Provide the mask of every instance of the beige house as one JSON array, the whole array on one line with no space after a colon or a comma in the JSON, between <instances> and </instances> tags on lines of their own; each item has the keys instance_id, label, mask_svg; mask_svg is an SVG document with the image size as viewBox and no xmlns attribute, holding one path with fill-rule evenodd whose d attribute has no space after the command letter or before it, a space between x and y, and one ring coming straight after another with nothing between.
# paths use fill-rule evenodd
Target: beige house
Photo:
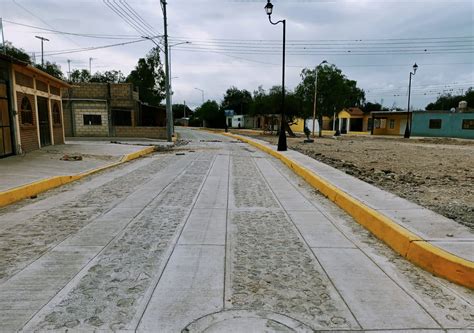
<instances>
[{"instance_id":1,"label":"beige house","mask_svg":"<svg viewBox=\"0 0 474 333\"><path fill-rule=\"evenodd\" d=\"M48 74L27 63L4 55L0 55L0 157L27 152L51 145L64 144L64 132L61 97L61 89L69 87L67 83Z\"/></svg>"}]
</instances>

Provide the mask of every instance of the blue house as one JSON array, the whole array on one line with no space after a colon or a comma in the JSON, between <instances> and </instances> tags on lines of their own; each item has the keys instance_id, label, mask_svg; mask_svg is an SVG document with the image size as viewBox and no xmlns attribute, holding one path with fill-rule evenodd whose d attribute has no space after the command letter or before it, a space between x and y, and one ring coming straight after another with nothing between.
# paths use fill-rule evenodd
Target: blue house
<instances>
[{"instance_id":1,"label":"blue house","mask_svg":"<svg viewBox=\"0 0 474 333\"><path fill-rule=\"evenodd\" d=\"M463 112L441 111L416 111L412 113L412 128L411 135L414 136L437 137L448 137L457 138L474 139L474 112Z\"/></svg>"}]
</instances>

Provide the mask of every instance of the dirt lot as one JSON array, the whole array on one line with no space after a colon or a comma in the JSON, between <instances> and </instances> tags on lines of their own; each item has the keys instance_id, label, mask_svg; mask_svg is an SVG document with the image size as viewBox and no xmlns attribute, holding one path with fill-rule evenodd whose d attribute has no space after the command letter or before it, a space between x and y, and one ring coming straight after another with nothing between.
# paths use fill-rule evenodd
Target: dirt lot
<instances>
[{"instance_id":1,"label":"dirt lot","mask_svg":"<svg viewBox=\"0 0 474 333\"><path fill-rule=\"evenodd\" d=\"M457 221L474 229L474 141L442 138L413 138L409 140L401 138L362 136L346 136L335 138L327 136L322 138L317 138L313 144L303 144L304 137L294 138L288 138L288 144L289 148L296 150L363 180ZM240 134L250 135L276 144L277 137L258 135L241 132Z\"/></svg>"}]
</instances>

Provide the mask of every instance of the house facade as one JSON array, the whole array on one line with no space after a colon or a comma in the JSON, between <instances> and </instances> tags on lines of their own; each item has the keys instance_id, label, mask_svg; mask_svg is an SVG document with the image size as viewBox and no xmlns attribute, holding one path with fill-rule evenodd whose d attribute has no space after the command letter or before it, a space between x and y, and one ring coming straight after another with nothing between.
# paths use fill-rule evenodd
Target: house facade
<instances>
[{"instance_id":1,"label":"house facade","mask_svg":"<svg viewBox=\"0 0 474 333\"><path fill-rule=\"evenodd\" d=\"M138 93L130 83L80 83L63 90L63 105L65 124L65 135L79 137L142 137L162 139L166 139L166 110L162 107L154 107L141 102Z\"/></svg>"},{"instance_id":2,"label":"house facade","mask_svg":"<svg viewBox=\"0 0 474 333\"><path fill-rule=\"evenodd\" d=\"M415 136L434 137L446 137L470 139L474 139L474 112L462 112L440 111L415 111L413 113L412 128L411 135Z\"/></svg>"},{"instance_id":3,"label":"house facade","mask_svg":"<svg viewBox=\"0 0 474 333\"><path fill-rule=\"evenodd\" d=\"M64 125L62 111L61 89L69 87L68 84L26 63L4 55L0 55L0 157L29 152L44 147L64 143Z\"/></svg>"},{"instance_id":4,"label":"house facade","mask_svg":"<svg viewBox=\"0 0 474 333\"><path fill-rule=\"evenodd\" d=\"M407 124L407 117L411 116L406 113L406 111L375 111L371 113L373 126L371 134L378 135L404 135Z\"/></svg>"}]
</instances>

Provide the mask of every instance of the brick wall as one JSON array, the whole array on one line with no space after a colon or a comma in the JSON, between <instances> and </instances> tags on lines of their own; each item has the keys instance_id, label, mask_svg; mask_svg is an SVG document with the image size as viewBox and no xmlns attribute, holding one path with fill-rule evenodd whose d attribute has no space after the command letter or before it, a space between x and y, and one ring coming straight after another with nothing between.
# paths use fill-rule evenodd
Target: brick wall
<instances>
[{"instance_id":1,"label":"brick wall","mask_svg":"<svg viewBox=\"0 0 474 333\"><path fill-rule=\"evenodd\" d=\"M72 106L72 102L64 101L62 103L62 114L63 118L64 132L66 137L71 137L73 136L72 127L72 117L71 112Z\"/></svg>"},{"instance_id":2,"label":"brick wall","mask_svg":"<svg viewBox=\"0 0 474 333\"><path fill-rule=\"evenodd\" d=\"M60 124L55 124L53 119L53 132L54 144L62 144L64 143L63 136L63 131L62 124L61 124L64 119L60 111L61 122ZM59 101L53 100L51 102L52 106L52 110L54 110L54 106L57 105L58 108L59 106L59 110L61 110L61 105ZM54 120L54 115L53 118Z\"/></svg>"},{"instance_id":3,"label":"brick wall","mask_svg":"<svg viewBox=\"0 0 474 333\"><path fill-rule=\"evenodd\" d=\"M17 109L19 113L20 123L20 131L21 147L23 151L27 152L39 149L38 135L37 128L37 122L35 104L34 102L35 100L33 95L25 94L17 91L17 103L18 101ZM33 124L23 125L21 123L21 104L24 97L28 98L30 102L32 108L33 114Z\"/></svg>"},{"instance_id":4,"label":"brick wall","mask_svg":"<svg viewBox=\"0 0 474 333\"><path fill-rule=\"evenodd\" d=\"M105 102L83 101L73 101L72 104L73 111L75 124L75 135L88 137L95 136L108 136L109 134L108 117L107 106ZM83 115L100 115L102 124L100 125L85 125Z\"/></svg>"},{"instance_id":5,"label":"brick wall","mask_svg":"<svg viewBox=\"0 0 474 333\"><path fill-rule=\"evenodd\" d=\"M162 127L142 127L120 126L115 126L115 135L118 137L139 137L143 138L162 139L166 139L167 137L166 132L166 128Z\"/></svg>"}]
</instances>

